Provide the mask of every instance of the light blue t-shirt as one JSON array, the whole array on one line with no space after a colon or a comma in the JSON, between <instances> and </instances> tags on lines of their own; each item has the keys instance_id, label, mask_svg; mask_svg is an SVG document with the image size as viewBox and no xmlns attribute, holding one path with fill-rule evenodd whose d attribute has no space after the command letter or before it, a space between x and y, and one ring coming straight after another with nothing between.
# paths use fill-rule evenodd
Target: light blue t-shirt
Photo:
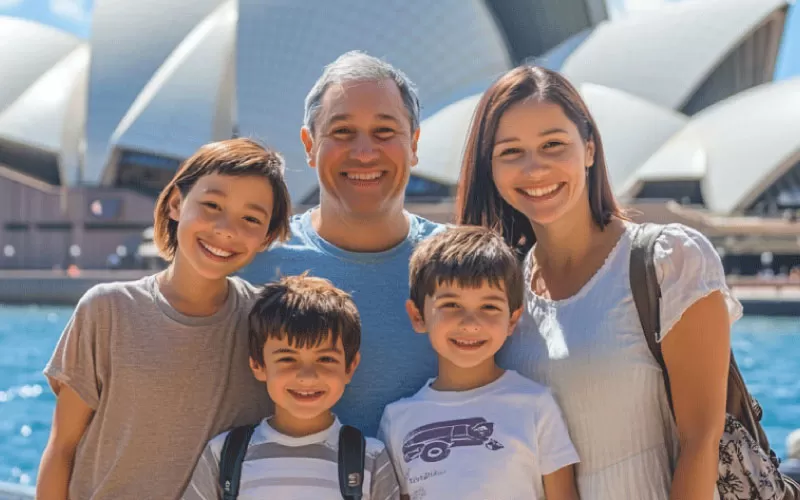
<instances>
[{"instance_id":1,"label":"light blue t-shirt","mask_svg":"<svg viewBox=\"0 0 800 500\"><path fill-rule=\"evenodd\" d=\"M362 253L345 251L322 239L312 226L310 211L292 217L290 240L259 255L240 275L255 285L261 285L280 276L296 275L308 270L309 274L328 279L336 286L351 294L358 308L362 323L361 362L351 382L334 410L343 423L357 426L368 436L376 436L381 415L386 404L414 394L429 379L437 374L437 358L426 335L417 334L413 331L405 309L405 302L409 297L408 274L410 257L415 245L427 237L441 230L444 226L407 213L410 223L409 233L405 240L390 250L373 253Z\"/></svg>"}]
</instances>

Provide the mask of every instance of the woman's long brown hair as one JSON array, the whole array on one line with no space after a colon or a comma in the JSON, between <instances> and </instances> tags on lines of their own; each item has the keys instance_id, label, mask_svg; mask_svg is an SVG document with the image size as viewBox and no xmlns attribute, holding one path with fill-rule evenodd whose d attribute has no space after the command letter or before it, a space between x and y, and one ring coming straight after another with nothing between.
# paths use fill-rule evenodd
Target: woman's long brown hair
<instances>
[{"instance_id":1,"label":"woman's long brown hair","mask_svg":"<svg viewBox=\"0 0 800 500\"><path fill-rule=\"evenodd\" d=\"M514 104L529 99L558 104L565 114L577 127L584 142L593 141L595 146L594 161L587 178L587 187L592 218L603 229L614 217L625 218L623 212L614 196L609 180L602 141L593 118L579 93L567 79L558 73L544 68L531 66L520 66L500 77L484 94L474 114L466 143L456 201L456 221L460 224L480 225L500 232L506 242L523 255L531 249L536 240L533 228L528 218L508 204L500 195L492 177L492 152L500 117Z\"/></svg>"}]
</instances>

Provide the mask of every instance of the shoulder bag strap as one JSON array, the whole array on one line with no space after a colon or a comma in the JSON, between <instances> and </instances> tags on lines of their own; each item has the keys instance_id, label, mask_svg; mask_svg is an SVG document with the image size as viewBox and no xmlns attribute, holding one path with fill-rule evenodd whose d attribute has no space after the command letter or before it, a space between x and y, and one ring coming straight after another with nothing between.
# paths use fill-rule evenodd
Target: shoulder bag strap
<instances>
[{"instance_id":1,"label":"shoulder bag strap","mask_svg":"<svg viewBox=\"0 0 800 500\"><path fill-rule=\"evenodd\" d=\"M365 463L365 454L366 444L364 436L360 430L352 426L344 425L340 428L339 439L338 462L340 491L345 500L361 500L363 493L363 487Z\"/></svg>"},{"instance_id":2,"label":"shoulder bag strap","mask_svg":"<svg viewBox=\"0 0 800 500\"><path fill-rule=\"evenodd\" d=\"M238 497L242 466L250 440L257 425L248 425L234 428L227 435L222 449L219 468L220 472L219 479L219 484L223 493L223 500L234 500Z\"/></svg>"}]
</instances>

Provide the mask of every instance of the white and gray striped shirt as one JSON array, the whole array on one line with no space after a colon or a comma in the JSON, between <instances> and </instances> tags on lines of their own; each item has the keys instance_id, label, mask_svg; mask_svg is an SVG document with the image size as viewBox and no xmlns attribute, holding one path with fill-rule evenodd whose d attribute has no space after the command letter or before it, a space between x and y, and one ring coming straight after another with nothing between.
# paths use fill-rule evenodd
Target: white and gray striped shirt
<instances>
[{"instance_id":1,"label":"white and gray striped shirt","mask_svg":"<svg viewBox=\"0 0 800 500\"><path fill-rule=\"evenodd\" d=\"M328 429L312 435L297 438L284 435L272 428L266 418L255 430L248 447L242 469L239 494L239 500L256 500L264 498L280 498L288 500L341 500L338 478L338 438L341 425L337 418ZM399 500L399 488L396 476L383 443L375 438L367 438L364 480L364 500ZM183 496L183 500L219 500L222 495L218 484L220 456L227 432L212 439L208 444L198 462L189 485Z\"/></svg>"}]
</instances>

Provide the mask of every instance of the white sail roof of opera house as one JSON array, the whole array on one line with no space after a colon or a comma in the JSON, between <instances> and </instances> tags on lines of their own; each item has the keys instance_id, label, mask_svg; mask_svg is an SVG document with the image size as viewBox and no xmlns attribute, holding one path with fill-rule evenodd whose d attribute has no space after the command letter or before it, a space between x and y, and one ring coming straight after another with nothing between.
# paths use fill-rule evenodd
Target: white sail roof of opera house
<instances>
[{"instance_id":1,"label":"white sail roof of opera house","mask_svg":"<svg viewBox=\"0 0 800 500\"><path fill-rule=\"evenodd\" d=\"M490 80L510 68L512 63L504 37L486 3L480 0L396 0L377 2L346 1L332 9L329 0L305 0L299 3L280 0L239 0L236 75L238 89L236 117L242 133L262 140L284 153L287 164L286 176L292 198L300 203L317 188L316 173L307 166L299 134L302 123L304 99L324 67L346 51L357 49L382 58L402 69L419 88L424 118L451 102L481 91Z\"/></svg>"},{"instance_id":2,"label":"white sail roof of opera house","mask_svg":"<svg viewBox=\"0 0 800 500\"><path fill-rule=\"evenodd\" d=\"M100 181L110 153L110 138L143 88L166 59L196 26L225 0L166 1L162 0L103 0L93 5L91 38L92 56L89 83L88 115L86 125L85 182L96 184Z\"/></svg>"},{"instance_id":3,"label":"white sail roof of opera house","mask_svg":"<svg viewBox=\"0 0 800 500\"><path fill-rule=\"evenodd\" d=\"M651 11L632 13L625 17L600 23L591 31L577 34L537 60L564 73L574 84L593 83L622 90L667 108L680 109L698 92L725 92L724 87L749 81L759 84L770 80L786 13L787 0L706 0L675 2ZM753 42L726 69L716 84L708 82L715 69L749 39Z\"/></svg>"},{"instance_id":4,"label":"white sail roof of opera house","mask_svg":"<svg viewBox=\"0 0 800 500\"><path fill-rule=\"evenodd\" d=\"M643 183L668 180L688 179L701 181L703 197L706 205L712 212L726 214L742 212L766 189L800 159L800 77L760 86L737 95L704 110L693 117L689 124L664 144L635 175L634 184L629 189L634 194Z\"/></svg>"},{"instance_id":5,"label":"white sail roof of opera house","mask_svg":"<svg viewBox=\"0 0 800 500\"><path fill-rule=\"evenodd\" d=\"M78 181L79 155L80 144L83 138L82 125L85 119L86 95L90 55L89 44L81 44L46 71L34 82L10 105L0 112L0 139L12 141L19 144L44 150L60 157L60 178L62 183L71 184Z\"/></svg>"},{"instance_id":6,"label":"white sail roof of opera house","mask_svg":"<svg viewBox=\"0 0 800 500\"><path fill-rule=\"evenodd\" d=\"M229 0L211 13L190 32L148 82L118 126L110 141L115 148L135 150L180 159L190 156L202 145L211 141L230 138L233 132L234 76L234 47L237 16L236 0Z\"/></svg>"},{"instance_id":7,"label":"white sail roof of opera house","mask_svg":"<svg viewBox=\"0 0 800 500\"><path fill-rule=\"evenodd\" d=\"M80 41L77 37L54 28L32 21L8 17L0 16L0 71L2 75L2 84L0 84L0 112L14 102L43 74L80 45Z\"/></svg>"},{"instance_id":8,"label":"white sail roof of opera house","mask_svg":"<svg viewBox=\"0 0 800 500\"><path fill-rule=\"evenodd\" d=\"M688 120L683 114L661 107L621 91L594 84L583 84L579 89L597 124L603 141L610 177L615 188L623 184L636 170L645 161L670 137L682 128ZM478 94L456 102L423 121L418 149L419 164L413 171L414 175L452 186L458 182L464 146L473 115L481 96Z\"/></svg>"}]
</instances>

